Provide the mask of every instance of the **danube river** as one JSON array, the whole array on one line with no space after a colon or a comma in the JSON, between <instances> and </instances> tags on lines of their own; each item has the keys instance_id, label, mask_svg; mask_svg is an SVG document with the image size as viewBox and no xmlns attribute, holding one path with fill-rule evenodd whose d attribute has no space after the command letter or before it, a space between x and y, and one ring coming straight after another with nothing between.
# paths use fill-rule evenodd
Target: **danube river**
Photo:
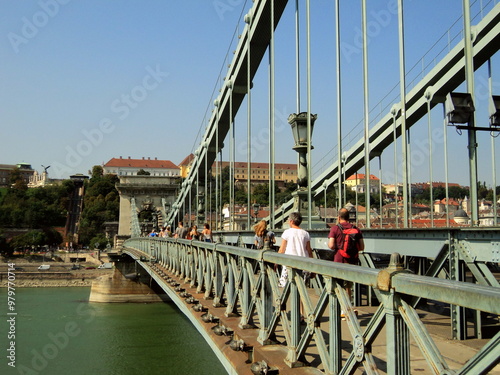
<instances>
[{"instance_id":1,"label":"danube river","mask_svg":"<svg viewBox=\"0 0 500 375\"><path fill-rule=\"evenodd\" d=\"M21 288L15 290L15 310L18 315L9 315L7 289L0 288L0 313L3 318L0 324L0 346L2 350L0 361L0 375L16 374L79 375L95 374L102 375L197 374L222 374L226 372L206 342L186 318L177 309L174 304L163 303L145 304L110 304L88 303L90 288Z\"/></svg>"}]
</instances>

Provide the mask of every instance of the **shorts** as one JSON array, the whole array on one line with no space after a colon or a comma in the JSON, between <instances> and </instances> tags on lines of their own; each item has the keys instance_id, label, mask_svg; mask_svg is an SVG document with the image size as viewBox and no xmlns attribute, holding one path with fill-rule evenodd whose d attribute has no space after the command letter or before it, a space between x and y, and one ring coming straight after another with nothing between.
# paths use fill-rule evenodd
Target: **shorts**
<instances>
[{"instance_id":1,"label":"shorts","mask_svg":"<svg viewBox=\"0 0 500 375\"><path fill-rule=\"evenodd\" d=\"M333 261L339 263L349 264L353 265L357 265L360 263L359 262L358 258L346 258L341 255L340 252L336 251ZM351 288L353 287L353 283L352 281L342 280L338 280L341 285L345 288Z\"/></svg>"}]
</instances>

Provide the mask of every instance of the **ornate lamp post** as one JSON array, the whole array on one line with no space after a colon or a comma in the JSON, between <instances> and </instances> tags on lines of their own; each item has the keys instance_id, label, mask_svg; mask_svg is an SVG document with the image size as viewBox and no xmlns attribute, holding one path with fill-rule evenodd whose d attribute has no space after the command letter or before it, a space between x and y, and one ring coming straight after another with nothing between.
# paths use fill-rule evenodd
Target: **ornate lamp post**
<instances>
[{"instance_id":1,"label":"ornate lamp post","mask_svg":"<svg viewBox=\"0 0 500 375\"><path fill-rule=\"evenodd\" d=\"M258 214L260 206L259 204L255 203L252 205L253 209L254 219L254 223L257 223Z\"/></svg>"},{"instance_id":2,"label":"ornate lamp post","mask_svg":"<svg viewBox=\"0 0 500 375\"><path fill-rule=\"evenodd\" d=\"M297 183L299 188L307 188L308 185L307 176L308 167L307 162L308 139L312 139L312 134L315 120L317 119L317 115L311 114L311 133L309 137L307 135L307 123L308 113L304 112L297 114L292 114L288 117L288 121L291 126L295 144L293 148L299 154L298 175ZM311 150L314 148L311 144Z\"/></svg>"},{"instance_id":3,"label":"ornate lamp post","mask_svg":"<svg viewBox=\"0 0 500 375\"><path fill-rule=\"evenodd\" d=\"M197 216L198 226L202 226L205 221L205 203L204 205L205 200L204 193L200 191L197 196L198 200L197 212Z\"/></svg>"},{"instance_id":4,"label":"ornate lamp post","mask_svg":"<svg viewBox=\"0 0 500 375\"><path fill-rule=\"evenodd\" d=\"M311 220L311 225L309 227L324 228L324 224L317 215L308 219L308 171L307 154L310 145L311 150L314 148L307 142L311 140L315 120L317 119L317 115L313 114L310 114L310 133L308 137L308 118L309 114L306 112L302 112L298 114L292 114L288 117L288 121L291 126L295 144L293 148L298 154L299 158L298 162L297 179L297 190L292 193L294 201L292 210L300 212L304 218L304 222ZM317 212L314 208L314 202L311 202L311 212Z\"/></svg>"}]
</instances>

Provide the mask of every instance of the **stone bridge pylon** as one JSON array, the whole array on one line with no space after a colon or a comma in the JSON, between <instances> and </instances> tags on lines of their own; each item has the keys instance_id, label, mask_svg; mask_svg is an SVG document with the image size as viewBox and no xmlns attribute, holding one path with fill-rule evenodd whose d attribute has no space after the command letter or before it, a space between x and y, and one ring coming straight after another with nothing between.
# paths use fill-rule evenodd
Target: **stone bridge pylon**
<instances>
[{"instance_id":1,"label":"stone bridge pylon","mask_svg":"<svg viewBox=\"0 0 500 375\"><path fill-rule=\"evenodd\" d=\"M118 233L117 237L115 241L115 246L120 246L125 239L150 232L153 228L157 228L164 224L166 216L177 196L180 185L180 181L178 177L161 176L120 176L120 181L116 187L120 196L120 207Z\"/></svg>"}]
</instances>

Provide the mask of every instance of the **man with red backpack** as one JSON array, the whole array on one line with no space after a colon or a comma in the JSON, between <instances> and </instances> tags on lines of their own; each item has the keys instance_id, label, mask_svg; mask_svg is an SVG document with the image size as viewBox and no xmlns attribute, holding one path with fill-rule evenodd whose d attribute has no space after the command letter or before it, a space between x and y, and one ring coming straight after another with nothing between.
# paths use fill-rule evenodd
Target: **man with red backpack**
<instances>
[{"instance_id":1,"label":"man with red backpack","mask_svg":"<svg viewBox=\"0 0 500 375\"><path fill-rule=\"evenodd\" d=\"M364 243L361 231L354 225L349 222L349 211L345 208L339 209L338 224L332 227L328 236L328 247L334 251L334 262L345 263L356 265L358 264L358 252L364 250ZM346 280L343 285L351 299L351 294L352 282Z\"/></svg>"}]
</instances>

